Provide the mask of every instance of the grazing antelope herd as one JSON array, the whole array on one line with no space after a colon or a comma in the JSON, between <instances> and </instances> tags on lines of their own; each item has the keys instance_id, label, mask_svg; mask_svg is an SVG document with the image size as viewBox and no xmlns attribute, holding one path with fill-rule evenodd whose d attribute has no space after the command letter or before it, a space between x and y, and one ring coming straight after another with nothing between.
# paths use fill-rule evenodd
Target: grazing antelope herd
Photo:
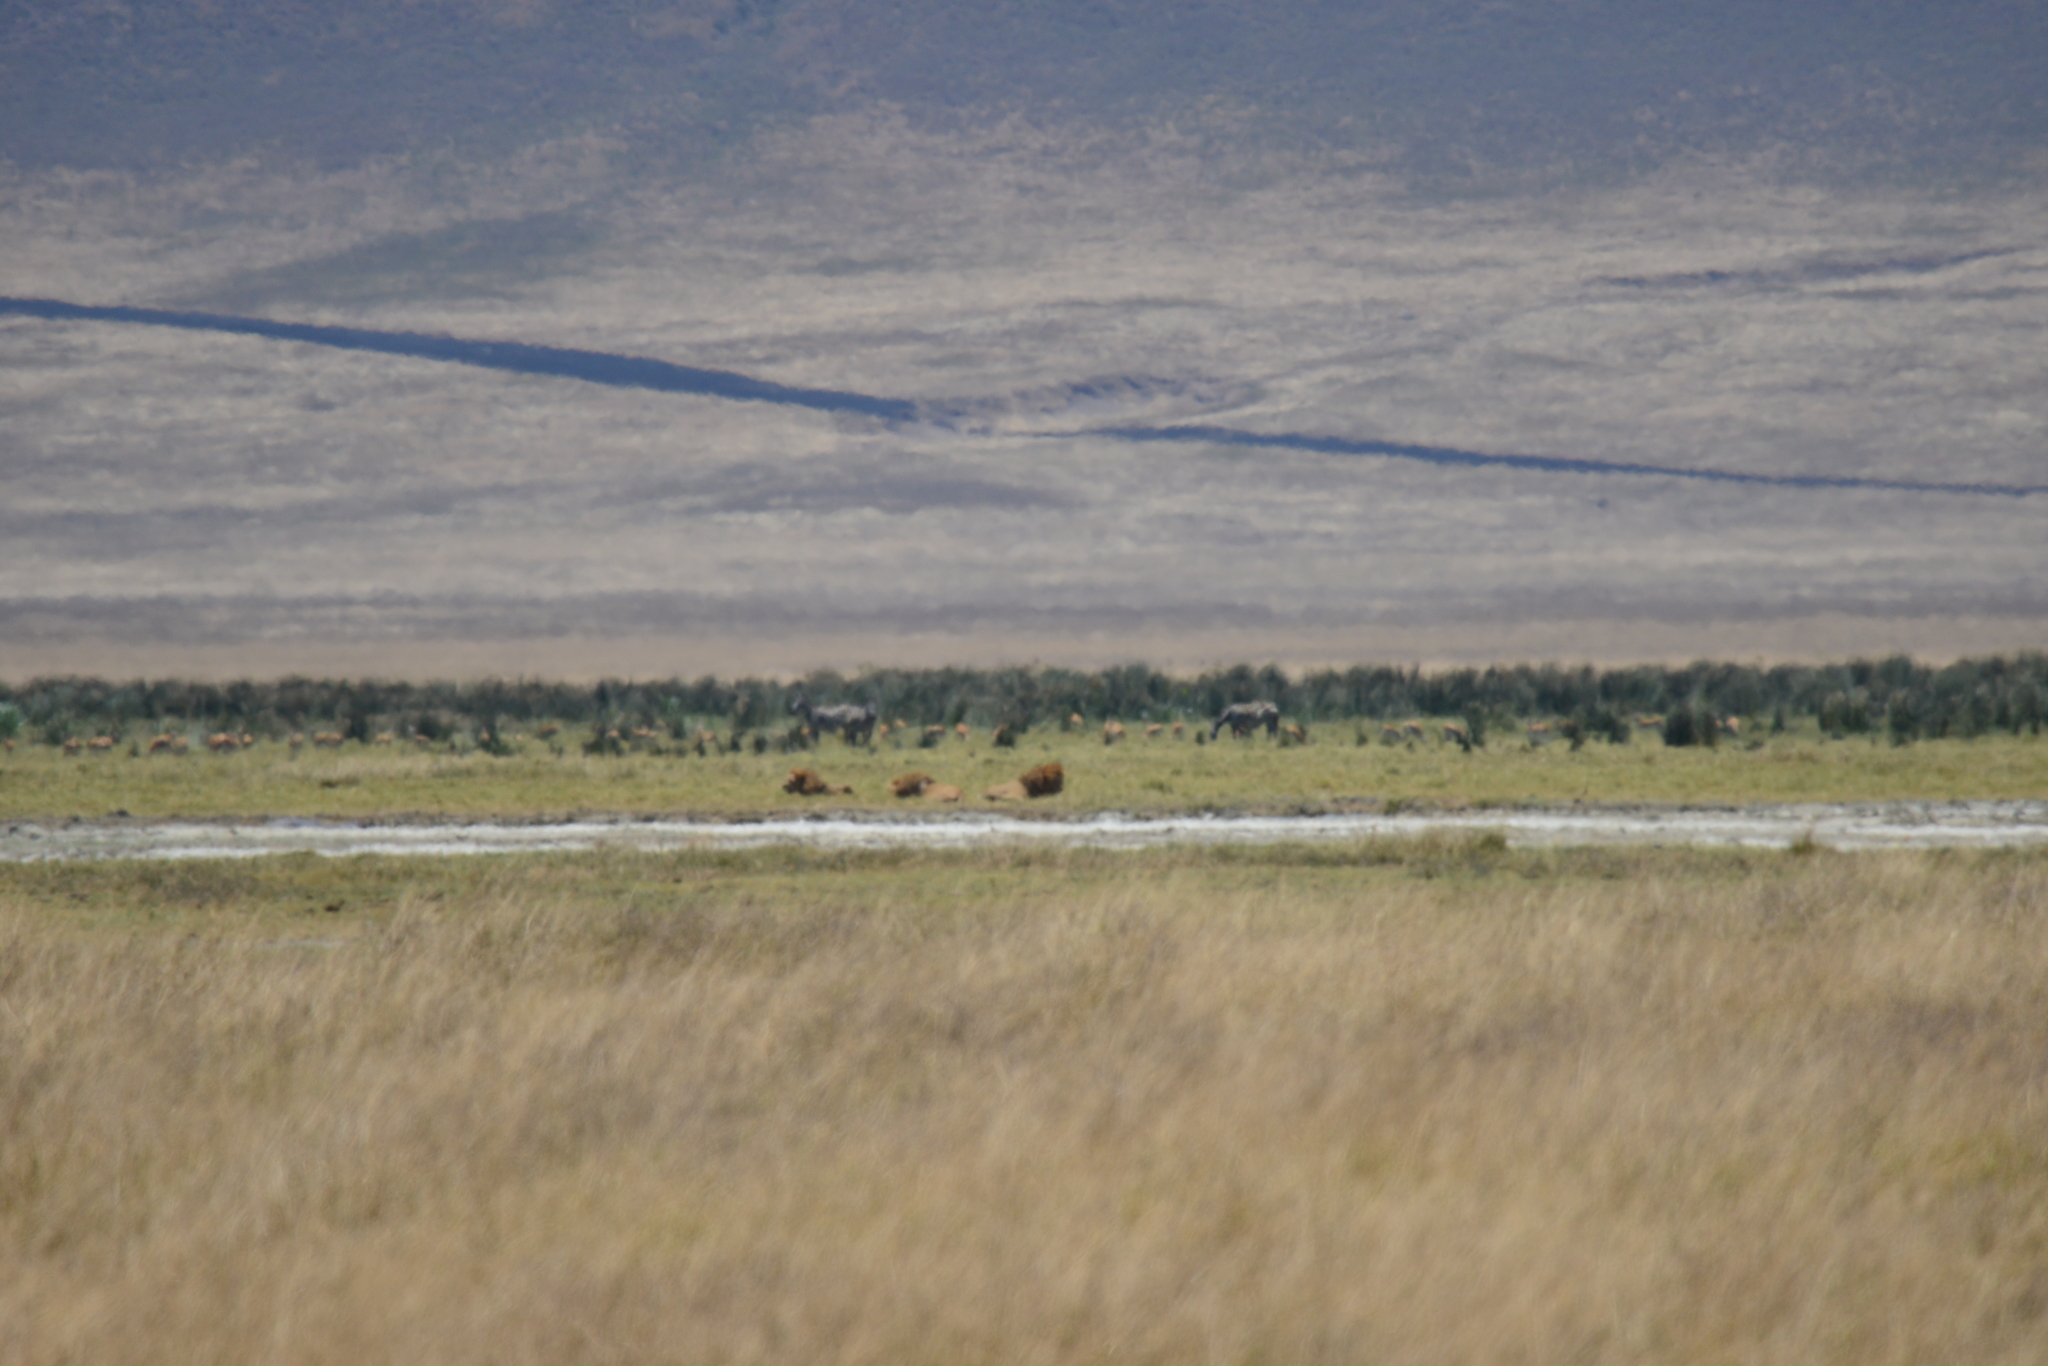
<instances>
[{"instance_id":1,"label":"grazing antelope herd","mask_svg":"<svg viewBox=\"0 0 2048 1366\"><path fill-rule=\"evenodd\" d=\"M878 738L896 749L952 750L947 741L971 742L977 732L965 720L919 727L904 719L884 723L876 703L821 706L799 692L788 708L799 723L780 739L738 724L729 739L710 729L684 729L681 724L596 727L586 754L694 754L700 758L742 754L749 734L754 755L812 748L827 734L838 734L848 746L874 754ZM1310 742L1304 725L1283 722L1280 706L1270 700L1249 700L1222 706L1203 735L1200 722L1101 720L1101 744L1114 747L1139 731L1150 744L1182 740L1191 731L1197 745L1216 743L1227 729L1235 742L1256 741L1258 731L1283 748ZM460 735L421 721L422 734L409 727L367 733L359 721L351 731L291 732L286 742L295 757L309 741L315 748L339 751L353 738L364 747L393 747L409 740L422 749L446 743L451 754L463 752ZM1377 735L1382 745L1415 747L1432 742L1470 754L1485 742L1475 722L1407 720L1379 722ZM202 737L210 754L234 754L258 744L255 734L238 729L189 736L169 731L126 744L129 755L186 755ZM1065 791L1065 772L1058 762L1047 762L982 792L990 802L1026 801L1054 796ZM898 800L955 805L964 799L964 788L915 770L887 781L887 793ZM854 796L854 786L830 781L815 767L789 768L780 790L802 798ZM1525 739L1533 750L1561 735L1578 751L1585 729L1579 720L1567 718L1524 722ZM67 756L110 753L122 742L117 733L63 739L60 750ZM993 748L1015 748L1028 727L1008 722L985 733ZM501 755L513 752L495 728L476 728L477 747ZM560 725L550 722L534 730L557 758L564 757ZM1730 716L1711 721L1722 734L1742 735L1742 721ZM1058 729L1069 734L1086 728L1079 712L1058 719ZM1664 725L1663 715L1640 714L1631 719L1645 731ZM1370 732L1362 722L1356 740L1366 745ZM972 760L983 751L955 751Z\"/></svg>"}]
</instances>

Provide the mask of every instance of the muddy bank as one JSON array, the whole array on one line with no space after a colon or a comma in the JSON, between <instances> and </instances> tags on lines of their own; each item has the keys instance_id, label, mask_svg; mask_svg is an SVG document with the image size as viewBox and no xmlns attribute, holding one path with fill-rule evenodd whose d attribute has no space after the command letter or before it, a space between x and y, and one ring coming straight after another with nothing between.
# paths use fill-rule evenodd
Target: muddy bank
<instances>
[{"instance_id":1,"label":"muddy bank","mask_svg":"<svg viewBox=\"0 0 2048 1366\"><path fill-rule=\"evenodd\" d=\"M485 854L617 847L640 850L729 849L787 843L826 849L965 849L999 842L1103 848L1342 841L1366 838L1497 831L1516 847L1627 844L1786 848L1804 840L1835 849L2023 847L2048 844L2048 801L1763 806L1729 810L1627 809L1507 810L1297 816L1229 815L1144 818L1107 814L1069 822L978 813L911 820L840 815L728 823L654 819L583 820L540 824L357 824L298 819L216 824L114 820L48 826L18 822L0 831L0 860L185 859L309 852L328 856Z\"/></svg>"}]
</instances>

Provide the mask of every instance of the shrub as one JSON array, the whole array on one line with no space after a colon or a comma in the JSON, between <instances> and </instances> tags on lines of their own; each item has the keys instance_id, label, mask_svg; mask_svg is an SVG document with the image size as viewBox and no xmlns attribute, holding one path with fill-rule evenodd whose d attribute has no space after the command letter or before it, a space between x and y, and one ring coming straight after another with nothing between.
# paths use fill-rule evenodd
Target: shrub
<instances>
[{"instance_id":1,"label":"shrub","mask_svg":"<svg viewBox=\"0 0 2048 1366\"><path fill-rule=\"evenodd\" d=\"M1696 697L1686 705L1672 709L1666 716L1663 731L1664 744L1673 747L1703 746L1711 748L1717 745L1720 730L1717 718L1700 705Z\"/></svg>"},{"instance_id":2,"label":"shrub","mask_svg":"<svg viewBox=\"0 0 2048 1366\"><path fill-rule=\"evenodd\" d=\"M1916 738L1919 728L1919 717L1910 694L1900 694L1894 696L1887 710L1886 724L1892 744L1902 746Z\"/></svg>"}]
</instances>

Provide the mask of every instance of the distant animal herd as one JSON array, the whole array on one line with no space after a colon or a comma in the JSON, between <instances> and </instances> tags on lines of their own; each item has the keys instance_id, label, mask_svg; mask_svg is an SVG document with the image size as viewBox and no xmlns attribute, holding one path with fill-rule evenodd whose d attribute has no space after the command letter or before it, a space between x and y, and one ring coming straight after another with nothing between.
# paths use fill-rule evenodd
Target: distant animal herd
<instances>
[{"instance_id":1,"label":"distant animal herd","mask_svg":"<svg viewBox=\"0 0 2048 1366\"><path fill-rule=\"evenodd\" d=\"M790 740L805 748L828 734L838 734L849 747L868 747L878 738L917 731L917 746L930 750L952 739L967 741L974 732L966 722L917 728L907 721L883 722L876 703L819 706L800 693L789 706L799 723ZM1283 723L1279 706L1268 700L1256 700L1226 705L1209 725L1206 740L1216 741L1226 729L1240 741L1261 731L1283 744L1307 744L1305 727ZM983 795L991 801L1024 800L1055 795L1065 789L1062 765L1048 762L1028 770L1014 780L987 789ZM963 799L963 789L913 771L890 781L888 791L898 799L955 804ZM852 795L851 786L830 783L812 767L792 768L781 789L797 796ZM1421 722L1412 720L1380 727L1381 743L1413 745L1427 740L1429 731ZM713 731L700 730L681 738L683 747L700 755L740 749L737 733L729 745ZM256 744L253 734L222 731L207 735L203 743L213 753L232 753ZM65 739L60 748L65 755L112 752L118 742L113 736ZM289 734L287 743L294 754L309 742L320 748L340 748L347 740L340 731ZM651 728L639 728L626 735L615 729L603 731L599 740L617 754L630 742L650 742L658 737ZM147 740L147 754L186 754L192 746L186 736L167 732ZM1439 722L1441 742L1470 752L1476 741L1464 723ZM1150 740L1183 738L1185 722L1147 724L1141 733ZM1129 734L1121 721L1105 720L1100 735L1105 746L1123 742ZM1526 727L1531 746L1548 741L1552 728L1548 723L1532 722ZM1015 729L998 725L991 734L996 747L1014 746ZM1638 728L1663 727L1664 716L1641 715L1634 718ZM1731 717L1718 720L1718 729L1739 736L1740 721ZM380 746L397 744L394 732L379 732L368 742ZM544 724L535 734L552 744L561 727ZM1071 731L1086 725L1079 713L1067 717L1060 729ZM422 749L433 743L426 735L414 734L405 737ZM480 746L495 743L486 731L477 736ZM1578 747L1574 726L1562 726Z\"/></svg>"}]
</instances>

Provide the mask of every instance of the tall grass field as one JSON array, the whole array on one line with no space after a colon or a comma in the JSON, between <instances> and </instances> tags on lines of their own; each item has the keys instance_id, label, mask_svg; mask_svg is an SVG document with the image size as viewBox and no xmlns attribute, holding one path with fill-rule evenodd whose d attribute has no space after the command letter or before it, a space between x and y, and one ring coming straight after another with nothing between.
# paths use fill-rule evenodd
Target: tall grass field
<instances>
[{"instance_id":1,"label":"tall grass field","mask_svg":"<svg viewBox=\"0 0 2048 1366\"><path fill-rule=\"evenodd\" d=\"M1542 1363L2038 1363L2048 1351L2048 855L1512 850L1488 838L1253 850L820 855L797 851L0 866L0 1361L65 1362Z\"/></svg>"}]
</instances>

